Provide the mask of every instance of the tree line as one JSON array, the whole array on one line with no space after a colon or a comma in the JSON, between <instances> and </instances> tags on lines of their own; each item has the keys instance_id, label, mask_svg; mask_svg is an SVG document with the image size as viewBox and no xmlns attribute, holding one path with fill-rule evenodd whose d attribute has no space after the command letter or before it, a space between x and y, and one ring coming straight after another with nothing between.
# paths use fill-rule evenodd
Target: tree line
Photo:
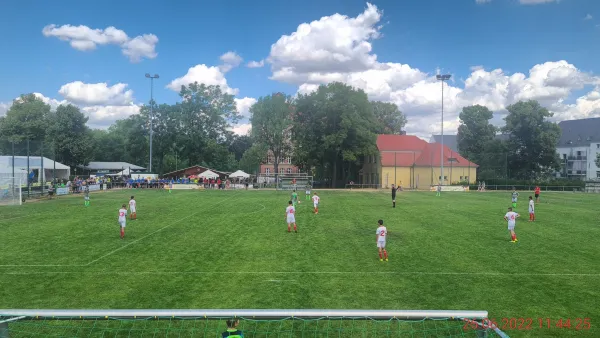
<instances>
[{"instance_id":1,"label":"tree line","mask_svg":"<svg viewBox=\"0 0 600 338\"><path fill-rule=\"evenodd\" d=\"M250 109L251 132L242 137L233 133L230 128L241 119L233 96L224 92L217 86L194 83L180 88L180 102L172 104L157 104L153 102L141 107L140 113L118 121L105 130L91 129L86 125L88 118L74 105L61 105L55 110L32 94L22 96L13 102L6 115L0 119L0 152L11 155L13 145L18 144L17 155L25 155L23 145L29 140L31 155L43 154L72 167L94 161L122 161L144 166L148 165L150 118L153 125L153 168L156 173L162 174L197 164L223 171L243 170L255 174L269 153L274 161L274 173L279 172L279 162L290 156L294 165L330 186L340 186L349 181L357 181L365 157L377 154L376 139L378 134L401 134L408 120L395 104L370 100L365 92L342 83L332 83L320 86L316 91L294 97L280 93L260 97ZM461 155L480 165L478 178L497 177L502 168L515 178L536 179L547 176L559 168L559 160L555 150L560 134L559 126L547 120L553 115L535 101L524 101L507 107L506 125L500 129L492 124L493 113L485 106L465 106L459 116L458 147ZM505 137L497 137L500 131Z\"/></svg>"}]
</instances>

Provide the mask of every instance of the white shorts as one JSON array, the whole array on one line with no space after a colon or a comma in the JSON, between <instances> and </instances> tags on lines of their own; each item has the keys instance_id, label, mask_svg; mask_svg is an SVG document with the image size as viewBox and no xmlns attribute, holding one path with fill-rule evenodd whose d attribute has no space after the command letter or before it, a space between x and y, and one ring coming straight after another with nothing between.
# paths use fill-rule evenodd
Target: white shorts
<instances>
[{"instance_id":1,"label":"white shorts","mask_svg":"<svg viewBox=\"0 0 600 338\"><path fill-rule=\"evenodd\" d=\"M85 200L89 200L89 196L85 196L84 199Z\"/></svg>"},{"instance_id":2,"label":"white shorts","mask_svg":"<svg viewBox=\"0 0 600 338\"><path fill-rule=\"evenodd\" d=\"M289 224L296 223L295 218L294 216L288 216L287 219L287 223Z\"/></svg>"},{"instance_id":3,"label":"white shorts","mask_svg":"<svg viewBox=\"0 0 600 338\"><path fill-rule=\"evenodd\" d=\"M136 208L134 207L130 207L130 213L136 213Z\"/></svg>"},{"instance_id":4,"label":"white shorts","mask_svg":"<svg viewBox=\"0 0 600 338\"><path fill-rule=\"evenodd\" d=\"M517 199L513 198L512 201L512 203L516 203L517 201Z\"/></svg>"},{"instance_id":5,"label":"white shorts","mask_svg":"<svg viewBox=\"0 0 600 338\"><path fill-rule=\"evenodd\" d=\"M508 226L508 230L514 230L515 226L515 224L509 224Z\"/></svg>"},{"instance_id":6,"label":"white shorts","mask_svg":"<svg viewBox=\"0 0 600 338\"><path fill-rule=\"evenodd\" d=\"M313 203L315 209L316 208L317 208L319 204L317 203Z\"/></svg>"},{"instance_id":7,"label":"white shorts","mask_svg":"<svg viewBox=\"0 0 600 338\"><path fill-rule=\"evenodd\" d=\"M530 209L529 208L529 213L532 214L534 214L534 210Z\"/></svg>"},{"instance_id":8,"label":"white shorts","mask_svg":"<svg viewBox=\"0 0 600 338\"><path fill-rule=\"evenodd\" d=\"M310 190L308 190L304 193L306 193L306 195L310 195L311 194Z\"/></svg>"},{"instance_id":9,"label":"white shorts","mask_svg":"<svg viewBox=\"0 0 600 338\"><path fill-rule=\"evenodd\" d=\"M125 228L126 226L126 221L119 221L120 226L121 228Z\"/></svg>"},{"instance_id":10,"label":"white shorts","mask_svg":"<svg viewBox=\"0 0 600 338\"><path fill-rule=\"evenodd\" d=\"M377 248L385 248L386 244L386 241L377 241Z\"/></svg>"}]
</instances>

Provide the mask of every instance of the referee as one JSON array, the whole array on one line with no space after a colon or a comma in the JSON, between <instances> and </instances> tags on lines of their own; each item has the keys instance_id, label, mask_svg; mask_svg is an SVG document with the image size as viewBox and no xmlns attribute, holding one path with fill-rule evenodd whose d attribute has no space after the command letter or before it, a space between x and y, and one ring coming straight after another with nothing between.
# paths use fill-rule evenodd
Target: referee
<instances>
[{"instance_id":1,"label":"referee","mask_svg":"<svg viewBox=\"0 0 600 338\"><path fill-rule=\"evenodd\" d=\"M394 184L392 184L392 188L391 193L392 191L392 196L393 208L395 208L396 204L396 195L397 189Z\"/></svg>"}]
</instances>

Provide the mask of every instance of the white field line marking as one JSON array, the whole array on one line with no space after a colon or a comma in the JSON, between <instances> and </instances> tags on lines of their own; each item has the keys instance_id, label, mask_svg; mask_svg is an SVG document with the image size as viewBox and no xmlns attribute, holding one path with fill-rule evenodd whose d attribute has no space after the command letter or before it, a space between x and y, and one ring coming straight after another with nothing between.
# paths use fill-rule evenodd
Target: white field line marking
<instances>
[{"instance_id":1,"label":"white field line marking","mask_svg":"<svg viewBox=\"0 0 600 338\"><path fill-rule=\"evenodd\" d=\"M176 224L180 222L198 214L206 210L200 210L169 224L150 233L134 241L128 243L100 257L89 262L84 266L88 266L119 251L124 249L131 245L136 243L142 240ZM208 209L209 210L225 201L226 201L234 197L235 195L229 197L211 205Z\"/></svg>"},{"instance_id":2,"label":"white field line marking","mask_svg":"<svg viewBox=\"0 0 600 338\"><path fill-rule=\"evenodd\" d=\"M284 271L185 271L24 271L22 272L2 272L0 274L11 275L50 274L86 274L109 275L205 275L218 274L241 275L344 275L415 275L438 276L446 275L455 276L488 276L511 277L600 277L600 273L514 273L492 272L422 272L416 271L412 272L374 271L363 272L347 271L306 271L302 272Z\"/></svg>"}]
</instances>

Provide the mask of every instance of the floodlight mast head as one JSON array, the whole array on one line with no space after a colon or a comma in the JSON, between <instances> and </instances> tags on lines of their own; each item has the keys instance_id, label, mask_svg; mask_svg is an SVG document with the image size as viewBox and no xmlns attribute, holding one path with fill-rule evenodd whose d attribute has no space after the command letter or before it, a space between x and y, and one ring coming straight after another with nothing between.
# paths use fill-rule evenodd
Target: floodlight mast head
<instances>
[{"instance_id":1,"label":"floodlight mast head","mask_svg":"<svg viewBox=\"0 0 600 338\"><path fill-rule=\"evenodd\" d=\"M159 75L158 74L154 74L153 76L148 73L146 73L145 76L147 78L151 78L155 79L159 78Z\"/></svg>"},{"instance_id":2,"label":"floodlight mast head","mask_svg":"<svg viewBox=\"0 0 600 338\"><path fill-rule=\"evenodd\" d=\"M436 79L438 80L445 81L449 80L451 77L451 75L449 74L444 74L442 75L436 75Z\"/></svg>"}]
</instances>

